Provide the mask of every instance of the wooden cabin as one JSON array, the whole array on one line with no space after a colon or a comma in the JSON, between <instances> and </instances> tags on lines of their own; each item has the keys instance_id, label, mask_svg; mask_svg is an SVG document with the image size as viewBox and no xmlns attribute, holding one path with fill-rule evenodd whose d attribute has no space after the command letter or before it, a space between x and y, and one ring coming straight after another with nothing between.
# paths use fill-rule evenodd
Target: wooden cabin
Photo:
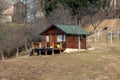
<instances>
[{"instance_id":1,"label":"wooden cabin","mask_svg":"<svg viewBox=\"0 0 120 80\"><path fill-rule=\"evenodd\" d=\"M83 29L78 26L72 25L52 25L50 26L41 33L41 35L42 35L44 39L43 40L44 48L52 48L54 50L59 50L63 51L68 48L71 49L86 49L86 35L88 35L88 33Z\"/></svg>"}]
</instances>

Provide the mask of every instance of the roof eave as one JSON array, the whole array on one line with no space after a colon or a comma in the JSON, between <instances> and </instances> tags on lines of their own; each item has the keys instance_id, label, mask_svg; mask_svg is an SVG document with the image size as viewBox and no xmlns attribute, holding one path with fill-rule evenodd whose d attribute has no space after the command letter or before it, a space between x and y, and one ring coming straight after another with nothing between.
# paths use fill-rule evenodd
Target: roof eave
<instances>
[{"instance_id":1,"label":"roof eave","mask_svg":"<svg viewBox=\"0 0 120 80\"><path fill-rule=\"evenodd\" d=\"M54 26L62 31L66 34L68 34L68 33L58 27L56 27L58 26L53 24L53 26Z\"/></svg>"}]
</instances>

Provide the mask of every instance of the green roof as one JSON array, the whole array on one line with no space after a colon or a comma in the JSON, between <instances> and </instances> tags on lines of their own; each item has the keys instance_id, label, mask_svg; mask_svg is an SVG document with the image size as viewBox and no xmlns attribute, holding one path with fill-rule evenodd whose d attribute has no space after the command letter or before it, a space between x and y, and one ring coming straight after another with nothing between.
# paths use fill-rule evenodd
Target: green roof
<instances>
[{"instance_id":1,"label":"green roof","mask_svg":"<svg viewBox=\"0 0 120 80\"><path fill-rule=\"evenodd\" d=\"M63 31L67 34L79 34L77 35L82 34L89 34L83 29L79 27L81 26L69 25L54 25Z\"/></svg>"}]
</instances>

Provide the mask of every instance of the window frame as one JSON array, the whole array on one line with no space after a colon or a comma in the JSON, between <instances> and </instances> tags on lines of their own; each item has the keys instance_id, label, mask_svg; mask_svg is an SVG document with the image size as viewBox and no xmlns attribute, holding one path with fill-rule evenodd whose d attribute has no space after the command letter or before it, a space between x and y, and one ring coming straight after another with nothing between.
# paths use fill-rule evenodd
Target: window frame
<instances>
[{"instance_id":1,"label":"window frame","mask_svg":"<svg viewBox=\"0 0 120 80\"><path fill-rule=\"evenodd\" d=\"M66 35L59 34L58 36L57 34L57 42L65 42L66 40Z\"/></svg>"},{"instance_id":2,"label":"window frame","mask_svg":"<svg viewBox=\"0 0 120 80\"><path fill-rule=\"evenodd\" d=\"M48 34L46 37L46 42L50 42L50 36Z\"/></svg>"}]
</instances>

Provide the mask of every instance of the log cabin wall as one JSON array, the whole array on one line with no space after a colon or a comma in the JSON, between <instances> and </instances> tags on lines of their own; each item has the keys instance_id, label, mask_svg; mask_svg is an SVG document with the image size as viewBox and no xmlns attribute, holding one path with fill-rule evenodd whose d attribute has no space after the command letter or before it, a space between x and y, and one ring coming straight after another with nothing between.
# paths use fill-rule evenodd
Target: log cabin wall
<instances>
[{"instance_id":1,"label":"log cabin wall","mask_svg":"<svg viewBox=\"0 0 120 80\"><path fill-rule=\"evenodd\" d=\"M55 35L60 34L65 34L63 31L53 26L53 27L50 28L43 33L47 35L48 35L52 34L50 35L53 35L57 34Z\"/></svg>"},{"instance_id":2,"label":"log cabin wall","mask_svg":"<svg viewBox=\"0 0 120 80\"><path fill-rule=\"evenodd\" d=\"M84 34L83 37L81 41L81 49L86 49L86 36Z\"/></svg>"},{"instance_id":3,"label":"log cabin wall","mask_svg":"<svg viewBox=\"0 0 120 80\"><path fill-rule=\"evenodd\" d=\"M59 34L62 35L60 34L65 34L63 31L53 26L51 27L44 32L44 44L47 45L46 47L50 46L48 47L53 47L53 43L57 43L58 42L57 38ZM49 36L49 42L46 41L46 36Z\"/></svg>"},{"instance_id":4,"label":"log cabin wall","mask_svg":"<svg viewBox=\"0 0 120 80\"><path fill-rule=\"evenodd\" d=\"M67 35L66 40L66 47L69 48L76 48L77 50L78 46L78 37L76 36L71 35Z\"/></svg>"},{"instance_id":5,"label":"log cabin wall","mask_svg":"<svg viewBox=\"0 0 120 80\"><path fill-rule=\"evenodd\" d=\"M78 40L78 36L68 35L67 34L66 43L66 48L73 48L78 49L78 45L79 41ZM86 49L86 36L84 34L81 41L81 49Z\"/></svg>"}]
</instances>

